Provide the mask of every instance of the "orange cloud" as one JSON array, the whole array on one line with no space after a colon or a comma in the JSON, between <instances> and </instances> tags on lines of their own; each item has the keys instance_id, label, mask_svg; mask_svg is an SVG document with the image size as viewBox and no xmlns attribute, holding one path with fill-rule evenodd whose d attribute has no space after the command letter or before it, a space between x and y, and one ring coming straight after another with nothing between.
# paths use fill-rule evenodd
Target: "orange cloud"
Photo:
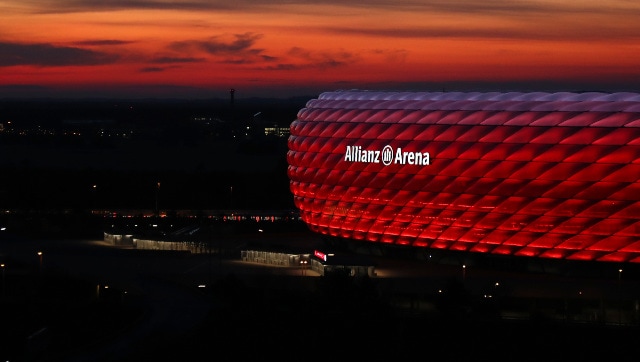
<instances>
[{"instance_id":1,"label":"orange cloud","mask_svg":"<svg viewBox=\"0 0 640 362\"><path fill-rule=\"evenodd\" d=\"M194 0L190 2L138 1L97 2L80 0L27 3L11 0L0 4L0 71L7 75L0 79L0 87L35 85L98 88L125 86L147 87L165 85L198 89L226 89L230 86L265 90L272 86L282 90L289 84L296 91L305 84L311 89L339 87L410 87L439 84L493 84L502 88L516 84L587 86L601 89L633 87L637 82L640 51L636 44L640 28L640 5L620 0L588 1L576 5L557 0L544 2L460 1L430 3L412 0L377 0L364 5L327 0L318 2L256 1L241 0L234 2Z\"/></svg>"}]
</instances>

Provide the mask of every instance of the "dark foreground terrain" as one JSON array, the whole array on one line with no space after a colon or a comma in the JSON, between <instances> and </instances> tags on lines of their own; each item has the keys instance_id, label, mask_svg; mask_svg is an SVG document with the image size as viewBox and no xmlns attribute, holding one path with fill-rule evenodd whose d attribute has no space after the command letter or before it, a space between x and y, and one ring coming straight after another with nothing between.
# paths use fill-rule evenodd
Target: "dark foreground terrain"
<instances>
[{"instance_id":1,"label":"dark foreground terrain","mask_svg":"<svg viewBox=\"0 0 640 362\"><path fill-rule=\"evenodd\" d=\"M3 240L4 293L0 301L3 325L0 337L0 359L11 361L187 361L276 359L281 360L372 359L412 360L416 358L441 361L477 359L482 360L524 361L597 359L627 361L635 360L640 330L632 309L625 307L625 320L616 321L615 294L580 300L553 295L551 286L566 280L559 277L534 277L535 283L519 291L515 288L493 295L489 301L480 294L485 281L500 277L507 285L524 276L504 275L489 270L487 278L470 275L463 281L446 265L431 265L410 278L402 275L395 265L415 265L402 260L378 261L379 277L350 277L340 273L322 276L296 268L267 266L240 262L235 254L249 239L256 243L256 235L236 235L223 253L203 255L113 247L100 241ZM600 288L595 280L570 280L566 288ZM601 306L609 315L608 320L599 315ZM41 260L34 251L45 250ZM444 293L435 292L433 286L440 286ZM623 285L636 290L635 283ZM515 316L505 318L507 309Z\"/></svg>"},{"instance_id":2,"label":"dark foreground terrain","mask_svg":"<svg viewBox=\"0 0 640 362\"><path fill-rule=\"evenodd\" d=\"M576 324L549 320L505 321L486 316L473 315L463 316L446 310L446 306L434 313L413 313L393 307L373 294L370 286L354 285L353 281L321 279L314 284L315 291L291 290L287 286L275 287L273 281L264 282L271 288L250 287L231 275L217 281L215 292L225 295L198 329L176 340L169 340L160 344L152 342L132 356L132 361L147 356L163 359L209 360L213 358L240 360L270 359L293 360L357 359L406 361L418 358L437 361L474 360L524 361L597 359L630 361L636 358L636 344L640 333L637 327Z\"/></svg>"},{"instance_id":3,"label":"dark foreground terrain","mask_svg":"<svg viewBox=\"0 0 640 362\"><path fill-rule=\"evenodd\" d=\"M301 289L291 289L292 283L285 280L265 280L263 288L248 285L233 273L215 280L211 294L204 295L211 305L211 310L193 330L177 335L170 331L156 330L150 332L125 354L100 354L102 345L111 343L134 328L148 313L142 304L114 299L113 294L96 298L86 283L71 278L49 277L42 282L50 285L29 295L3 300L2 358L9 361L112 360L129 361L150 360L163 361L254 360L258 358L285 360L307 359L312 360L353 358L407 360L420 356L438 361L467 359L516 360L520 361L598 359L629 361L636 359L636 345L640 332L637 327L627 326L586 325L554 321L504 321L485 317L452 315L444 312L436 314L414 314L391 307L361 286L357 287L351 281L316 278ZM59 290L55 293L51 291L52 284ZM186 314L190 305L183 305Z\"/></svg>"}]
</instances>

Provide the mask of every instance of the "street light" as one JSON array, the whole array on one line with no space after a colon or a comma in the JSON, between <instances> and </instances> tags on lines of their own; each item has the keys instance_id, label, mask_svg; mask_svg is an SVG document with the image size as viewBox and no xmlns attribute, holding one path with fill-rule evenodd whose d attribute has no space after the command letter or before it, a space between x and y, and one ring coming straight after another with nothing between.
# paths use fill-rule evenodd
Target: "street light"
<instances>
[{"instance_id":1,"label":"street light","mask_svg":"<svg viewBox=\"0 0 640 362\"><path fill-rule=\"evenodd\" d=\"M159 195L161 184L159 180L156 184L155 195L155 210L156 216L159 216Z\"/></svg>"},{"instance_id":2,"label":"street light","mask_svg":"<svg viewBox=\"0 0 640 362\"><path fill-rule=\"evenodd\" d=\"M92 214L93 214L93 209L97 207L96 206L97 202L96 203L97 184L92 184L91 189L91 196L89 202L89 213Z\"/></svg>"},{"instance_id":3,"label":"street light","mask_svg":"<svg viewBox=\"0 0 640 362\"><path fill-rule=\"evenodd\" d=\"M42 251L38 251L37 254L39 258L39 269L42 270L42 268L43 260L42 262L43 257L43 253Z\"/></svg>"},{"instance_id":4,"label":"street light","mask_svg":"<svg viewBox=\"0 0 640 362\"><path fill-rule=\"evenodd\" d=\"M6 266L3 262L1 265L0 263L0 267L2 270L2 287L3 297L6 293L5 292L5 268Z\"/></svg>"},{"instance_id":5,"label":"street light","mask_svg":"<svg viewBox=\"0 0 640 362\"><path fill-rule=\"evenodd\" d=\"M466 273L466 265L463 264L462 267L462 278L463 282L465 281Z\"/></svg>"},{"instance_id":6,"label":"street light","mask_svg":"<svg viewBox=\"0 0 640 362\"><path fill-rule=\"evenodd\" d=\"M621 323L622 315L622 302L621 283L621 276L623 269L621 268L619 269L618 270L618 284L619 304L619 324L623 324Z\"/></svg>"}]
</instances>

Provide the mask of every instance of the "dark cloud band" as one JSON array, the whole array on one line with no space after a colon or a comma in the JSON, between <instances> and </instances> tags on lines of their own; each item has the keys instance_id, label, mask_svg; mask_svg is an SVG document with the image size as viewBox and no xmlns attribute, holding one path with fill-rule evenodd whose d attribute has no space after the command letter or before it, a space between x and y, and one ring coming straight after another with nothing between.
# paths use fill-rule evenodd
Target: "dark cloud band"
<instances>
[{"instance_id":1,"label":"dark cloud band","mask_svg":"<svg viewBox=\"0 0 640 362\"><path fill-rule=\"evenodd\" d=\"M9 43L0 43L0 66L13 66L22 65L45 66L94 65L115 63L118 59L118 56L112 54L73 47L59 46L44 44L31 44Z\"/></svg>"}]
</instances>

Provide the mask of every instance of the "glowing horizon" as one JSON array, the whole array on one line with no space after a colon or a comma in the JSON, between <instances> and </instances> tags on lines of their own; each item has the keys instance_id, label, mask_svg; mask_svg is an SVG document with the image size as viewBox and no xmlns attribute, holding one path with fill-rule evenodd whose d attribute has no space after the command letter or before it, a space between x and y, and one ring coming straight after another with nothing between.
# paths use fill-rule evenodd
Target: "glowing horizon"
<instances>
[{"instance_id":1,"label":"glowing horizon","mask_svg":"<svg viewBox=\"0 0 640 362\"><path fill-rule=\"evenodd\" d=\"M200 97L225 96L229 88L236 88L239 96L287 96L345 88L392 89L493 88L503 91L515 89L548 90L598 90L613 91L638 90L640 51L640 4L620 0L571 2L557 0L512 2L498 0L479 3L467 0L440 2L376 0L364 5L332 1L185 1L139 0L96 3L84 0L70 0L29 2L10 0L0 4L0 97L85 94L99 96L103 95Z\"/></svg>"}]
</instances>

